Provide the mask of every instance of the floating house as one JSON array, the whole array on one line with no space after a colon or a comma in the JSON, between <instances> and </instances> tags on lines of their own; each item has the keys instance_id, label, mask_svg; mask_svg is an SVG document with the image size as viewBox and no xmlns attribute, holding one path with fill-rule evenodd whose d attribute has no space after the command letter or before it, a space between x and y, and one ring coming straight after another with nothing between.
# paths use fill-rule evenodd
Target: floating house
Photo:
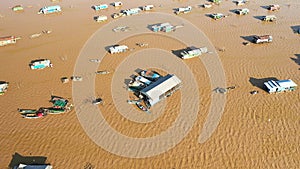
<instances>
[{"instance_id":1,"label":"floating house","mask_svg":"<svg viewBox=\"0 0 300 169\"><path fill-rule=\"evenodd\" d=\"M15 44L17 41L18 39L19 41L20 37L11 36L7 36L5 37L0 37L0 46L5 46L11 44Z\"/></svg>"},{"instance_id":2,"label":"floating house","mask_svg":"<svg viewBox=\"0 0 300 169\"><path fill-rule=\"evenodd\" d=\"M185 7L177 8L175 12L176 15L183 13L185 13L183 14L191 12L192 8L191 6L189 6Z\"/></svg>"},{"instance_id":3,"label":"floating house","mask_svg":"<svg viewBox=\"0 0 300 169\"><path fill-rule=\"evenodd\" d=\"M253 35L253 42L258 44L261 43L268 43L272 42L273 38L271 35L265 35L259 36L255 35L254 37Z\"/></svg>"},{"instance_id":4,"label":"floating house","mask_svg":"<svg viewBox=\"0 0 300 169\"><path fill-rule=\"evenodd\" d=\"M52 166L51 165L43 164L32 164L28 165L24 164L19 164L19 165L14 167L13 169L52 169Z\"/></svg>"},{"instance_id":5,"label":"floating house","mask_svg":"<svg viewBox=\"0 0 300 169\"><path fill-rule=\"evenodd\" d=\"M107 16L103 15L99 16L94 17L94 20L97 22L102 22L107 20L108 19Z\"/></svg>"},{"instance_id":6,"label":"floating house","mask_svg":"<svg viewBox=\"0 0 300 169\"><path fill-rule=\"evenodd\" d=\"M111 4L115 7L118 7L123 5L123 3L119 1L118 2L114 2Z\"/></svg>"},{"instance_id":7,"label":"floating house","mask_svg":"<svg viewBox=\"0 0 300 169\"><path fill-rule=\"evenodd\" d=\"M101 5L96 5L92 6L93 9L97 11L100 10L107 9L108 7L108 5L106 4L99 4Z\"/></svg>"},{"instance_id":8,"label":"floating house","mask_svg":"<svg viewBox=\"0 0 300 169\"><path fill-rule=\"evenodd\" d=\"M129 48L125 45L116 45L114 46L109 48L109 52L112 54L126 52L128 49Z\"/></svg>"},{"instance_id":9,"label":"floating house","mask_svg":"<svg viewBox=\"0 0 300 169\"><path fill-rule=\"evenodd\" d=\"M273 5L270 5L268 9L271 11L276 11L280 9L280 5L276 4L271 4Z\"/></svg>"},{"instance_id":10,"label":"floating house","mask_svg":"<svg viewBox=\"0 0 300 169\"><path fill-rule=\"evenodd\" d=\"M245 15L249 13L249 9L245 8L241 9L237 9L236 12L238 15Z\"/></svg>"},{"instance_id":11,"label":"floating house","mask_svg":"<svg viewBox=\"0 0 300 169\"><path fill-rule=\"evenodd\" d=\"M9 83L7 82L5 82L1 81L0 84L0 95L2 95L7 91Z\"/></svg>"},{"instance_id":12,"label":"floating house","mask_svg":"<svg viewBox=\"0 0 300 169\"><path fill-rule=\"evenodd\" d=\"M293 80L287 79L289 80L281 80L277 81L271 80L264 83L264 84L267 88L267 91L270 93L278 93L288 91L292 91L296 90L297 84L292 81Z\"/></svg>"},{"instance_id":13,"label":"floating house","mask_svg":"<svg viewBox=\"0 0 300 169\"><path fill-rule=\"evenodd\" d=\"M157 24L152 26L151 29L152 27L152 31L157 32L161 31L164 32L169 32L175 30L175 27L169 23L160 23L162 24Z\"/></svg>"},{"instance_id":14,"label":"floating house","mask_svg":"<svg viewBox=\"0 0 300 169\"><path fill-rule=\"evenodd\" d=\"M224 18L225 17L224 14L220 13L213 13L212 15L211 13L211 17L215 20L218 20Z\"/></svg>"},{"instance_id":15,"label":"floating house","mask_svg":"<svg viewBox=\"0 0 300 169\"><path fill-rule=\"evenodd\" d=\"M237 2L236 0L236 5L239 6L245 5L246 2L247 4L248 0L238 0Z\"/></svg>"},{"instance_id":16,"label":"floating house","mask_svg":"<svg viewBox=\"0 0 300 169\"><path fill-rule=\"evenodd\" d=\"M219 0L212 0L210 1L216 4L219 4L223 1Z\"/></svg>"},{"instance_id":17,"label":"floating house","mask_svg":"<svg viewBox=\"0 0 300 169\"><path fill-rule=\"evenodd\" d=\"M142 70L144 71L140 72L140 75L150 80L155 81L159 78L161 77L160 74L157 73L157 72L149 70Z\"/></svg>"},{"instance_id":18,"label":"floating house","mask_svg":"<svg viewBox=\"0 0 300 169\"><path fill-rule=\"evenodd\" d=\"M122 11L122 13L126 15L127 16L138 14L140 11L141 13L141 9L139 8L133 8L131 9L127 9Z\"/></svg>"},{"instance_id":19,"label":"floating house","mask_svg":"<svg viewBox=\"0 0 300 169\"><path fill-rule=\"evenodd\" d=\"M54 5L56 6L50 6L41 8L38 13L39 14L48 14L52 13L61 12L62 11L60 6L58 5Z\"/></svg>"},{"instance_id":20,"label":"floating house","mask_svg":"<svg viewBox=\"0 0 300 169\"><path fill-rule=\"evenodd\" d=\"M135 76L135 81L141 82L142 83L146 85L149 85L153 82L149 80L142 76L137 76L136 78Z\"/></svg>"},{"instance_id":21,"label":"floating house","mask_svg":"<svg viewBox=\"0 0 300 169\"><path fill-rule=\"evenodd\" d=\"M154 7L154 5L147 5L142 7L143 11L148 11L153 9Z\"/></svg>"},{"instance_id":22,"label":"floating house","mask_svg":"<svg viewBox=\"0 0 300 169\"><path fill-rule=\"evenodd\" d=\"M43 69L47 67L51 67L53 66L50 60L46 59L41 59L39 60L35 60L30 63L30 68L33 69Z\"/></svg>"},{"instance_id":23,"label":"floating house","mask_svg":"<svg viewBox=\"0 0 300 169\"><path fill-rule=\"evenodd\" d=\"M270 22L268 21L272 22L277 20L275 19L277 19L275 15L269 15L265 16L261 19L264 21Z\"/></svg>"},{"instance_id":24,"label":"floating house","mask_svg":"<svg viewBox=\"0 0 300 169\"><path fill-rule=\"evenodd\" d=\"M11 10L16 11L23 11L24 9L21 5L17 5L11 8L13 9Z\"/></svg>"},{"instance_id":25,"label":"floating house","mask_svg":"<svg viewBox=\"0 0 300 169\"><path fill-rule=\"evenodd\" d=\"M212 7L212 3L206 3L202 5L204 6L202 7L207 8L211 8Z\"/></svg>"},{"instance_id":26,"label":"floating house","mask_svg":"<svg viewBox=\"0 0 300 169\"><path fill-rule=\"evenodd\" d=\"M111 15L113 19L114 19L121 17L126 15L123 13L114 13Z\"/></svg>"},{"instance_id":27,"label":"floating house","mask_svg":"<svg viewBox=\"0 0 300 169\"><path fill-rule=\"evenodd\" d=\"M185 50L184 51L179 54L181 54L181 58L184 59L188 59L200 56L201 55L204 53L207 53L208 51L207 47L203 47L201 48L197 48L193 49Z\"/></svg>"},{"instance_id":28,"label":"floating house","mask_svg":"<svg viewBox=\"0 0 300 169\"><path fill-rule=\"evenodd\" d=\"M148 86L142 89L139 93L139 97L143 99L144 99L145 103L146 103L147 107L151 107L165 98L171 95L181 87L182 83L180 79L175 75L174 75L169 74L165 76L160 78L156 81L152 83Z\"/></svg>"}]
</instances>

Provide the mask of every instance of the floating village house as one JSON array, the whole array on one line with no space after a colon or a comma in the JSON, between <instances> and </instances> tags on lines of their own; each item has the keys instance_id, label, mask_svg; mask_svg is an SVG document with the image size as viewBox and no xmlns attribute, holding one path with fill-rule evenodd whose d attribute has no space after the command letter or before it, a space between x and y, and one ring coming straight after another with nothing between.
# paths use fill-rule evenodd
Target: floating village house
<instances>
[{"instance_id":1,"label":"floating village house","mask_svg":"<svg viewBox=\"0 0 300 169\"><path fill-rule=\"evenodd\" d=\"M116 45L114 46L113 46L109 48L109 52L112 54L126 52L128 50L128 46L124 45Z\"/></svg>"},{"instance_id":2,"label":"floating village house","mask_svg":"<svg viewBox=\"0 0 300 169\"><path fill-rule=\"evenodd\" d=\"M30 63L30 68L33 69L43 69L47 67L52 67L51 61L47 59L42 59L38 60L35 60Z\"/></svg>"},{"instance_id":3,"label":"floating village house","mask_svg":"<svg viewBox=\"0 0 300 169\"><path fill-rule=\"evenodd\" d=\"M108 7L108 5L106 4L99 4L101 5L96 5L92 6L93 9L97 11L100 10L107 9Z\"/></svg>"},{"instance_id":4,"label":"floating village house","mask_svg":"<svg viewBox=\"0 0 300 169\"><path fill-rule=\"evenodd\" d=\"M197 48L186 50L184 50L184 51L179 54L181 54L181 58L184 59L188 59L200 56L201 55L204 53L207 53L208 51L207 47L203 47L201 48Z\"/></svg>"},{"instance_id":5,"label":"floating village house","mask_svg":"<svg viewBox=\"0 0 300 169\"><path fill-rule=\"evenodd\" d=\"M1 80L0 85L0 95L3 95L7 90L9 83L7 82L2 82Z\"/></svg>"},{"instance_id":6,"label":"floating village house","mask_svg":"<svg viewBox=\"0 0 300 169\"><path fill-rule=\"evenodd\" d=\"M160 78L156 81L152 83L148 86L143 89L139 92L139 97L144 99L146 104L149 106L152 106L159 102L165 98L171 95L180 88L182 83L180 79L177 76L169 74L165 76Z\"/></svg>"},{"instance_id":7,"label":"floating village house","mask_svg":"<svg viewBox=\"0 0 300 169\"><path fill-rule=\"evenodd\" d=\"M20 38L13 36L7 36L5 37L0 37L0 46L5 46L11 44L15 44L16 43L19 38L20 40Z\"/></svg>"},{"instance_id":8,"label":"floating village house","mask_svg":"<svg viewBox=\"0 0 300 169\"><path fill-rule=\"evenodd\" d=\"M161 31L164 32L169 32L173 30L174 30L174 26L173 26L169 23L160 23L162 24L157 24L152 26L151 29L152 27L152 31L157 32Z\"/></svg>"},{"instance_id":9,"label":"floating village house","mask_svg":"<svg viewBox=\"0 0 300 169\"><path fill-rule=\"evenodd\" d=\"M137 14L141 12L141 9L139 8L130 8L132 9L127 9L122 11L123 14L127 16L133 15Z\"/></svg>"},{"instance_id":10,"label":"floating village house","mask_svg":"<svg viewBox=\"0 0 300 169\"><path fill-rule=\"evenodd\" d=\"M287 91L294 91L296 88L297 86L298 85L291 80L289 79L287 80L281 80L277 81L271 80L264 83L264 84L267 88L267 91L270 93L277 93Z\"/></svg>"},{"instance_id":11,"label":"floating village house","mask_svg":"<svg viewBox=\"0 0 300 169\"><path fill-rule=\"evenodd\" d=\"M11 10L16 11L23 11L24 9L21 5L17 5L11 8L13 9Z\"/></svg>"},{"instance_id":12,"label":"floating village house","mask_svg":"<svg viewBox=\"0 0 300 169\"><path fill-rule=\"evenodd\" d=\"M56 6L50 6L41 8L38 13L39 14L43 14L41 13L45 14L48 14L57 12L61 12L61 7L58 5L54 5Z\"/></svg>"}]
</instances>

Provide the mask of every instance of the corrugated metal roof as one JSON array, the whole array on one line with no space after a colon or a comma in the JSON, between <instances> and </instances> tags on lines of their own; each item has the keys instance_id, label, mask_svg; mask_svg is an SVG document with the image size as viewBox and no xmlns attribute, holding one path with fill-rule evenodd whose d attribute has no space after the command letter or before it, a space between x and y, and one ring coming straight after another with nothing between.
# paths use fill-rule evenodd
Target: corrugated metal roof
<instances>
[{"instance_id":1,"label":"corrugated metal roof","mask_svg":"<svg viewBox=\"0 0 300 169\"><path fill-rule=\"evenodd\" d=\"M142 90L141 89L141 93L142 93L148 97L150 99L154 100L155 98L159 98L159 96L167 92L167 91L181 83L181 81L178 77L174 75L169 74L165 76L160 78L156 81Z\"/></svg>"}]
</instances>

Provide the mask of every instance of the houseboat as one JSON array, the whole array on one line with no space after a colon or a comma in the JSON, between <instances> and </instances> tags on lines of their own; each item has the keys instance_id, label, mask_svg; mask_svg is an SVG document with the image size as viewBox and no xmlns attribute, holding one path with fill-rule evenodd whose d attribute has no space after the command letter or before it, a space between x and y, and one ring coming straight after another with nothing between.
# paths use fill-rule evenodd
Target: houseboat
<instances>
[{"instance_id":1,"label":"houseboat","mask_svg":"<svg viewBox=\"0 0 300 169\"><path fill-rule=\"evenodd\" d=\"M276 11L280 9L280 5L276 4L271 4L273 5L270 5L268 9L271 11Z\"/></svg>"},{"instance_id":2,"label":"houseboat","mask_svg":"<svg viewBox=\"0 0 300 169\"><path fill-rule=\"evenodd\" d=\"M17 5L13 7L12 6L12 10L16 12L17 11L23 11L24 9L21 5Z\"/></svg>"},{"instance_id":3,"label":"houseboat","mask_svg":"<svg viewBox=\"0 0 300 169\"><path fill-rule=\"evenodd\" d=\"M148 11L153 9L154 7L154 5L145 5L147 6L143 6L142 9L144 11Z\"/></svg>"},{"instance_id":4,"label":"houseboat","mask_svg":"<svg viewBox=\"0 0 300 169\"><path fill-rule=\"evenodd\" d=\"M249 9L245 8L241 9L237 9L236 12L238 15L245 15L249 13Z\"/></svg>"},{"instance_id":5,"label":"houseboat","mask_svg":"<svg viewBox=\"0 0 300 169\"><path fill-rule=\"evenodd\" d=\"M272 22L277 20L275 19L277 19L275 15L267 15L263 17L262 19L263 21Z\"/></svg>"},{"instance_id":6,"label":"houseboat","mask_svg":"<svg viewBox=\"0 0 300 169\"><path fill-rule=\"evenodd\" d=\"M61 12L62 11L60 6L58 5L54 5L56 6L50 6L41 8L38 13L39 14L48 14L52 13Z\"/></svg>"},{"instance_id":7,"label":"houseboat","mask_svg":"<svg viewBox=\"0 0 300 169\"><path fill-rule=\"evenodd\" d=\"M102 4L98 5L95 5L91 7L96 11L106 9L108 8L108 5L106 4Z\"/></svg>"},{"instance_id":8,"label":"houseboat","mask_svg":"<svg viewBox=\"0 0 300 169\"><path fill-rule=\"evenodd\" d=\"M184 59L188 59L200 56L201 55L204 53L207 53L208 51L206 47L201 47L203 48L197 48L193 49L185 50L184 51L179 54L181 54L181 58Z\"/></svg>"},{"instance_id":9,"label":"houseboat","mask_svg":"<svg viewBox=\"0 0 300 169\"><path fill-rule=\"evenodd\" d=\"M118 2L114 2L111 4L115 7L119 7L123 5L123 3L119 1Z\"/></svg>"},{"instance_id":10,"label":"houseboat","mask_svg":"<svg viewBox=\"0 0 300 169\"><path fill-rule=\"evenodd\" d=\"M174 30L175 28L174 26L169 23L160 23L162 24L158 24L154 25L151 27L153 32L158 32L160 31L165 32L169 32Z\"/></svg>"},{"instance_id":11,"label":"houseboat","mask_svg":"<svg viewBox=\"0 0 300 169\"><path fill-rule=\"evenodd\" d=\"M6 36L4 37L0 37L0 46L5 46L10 44L14 44L18 41L16 40L22 39L20 37L10 36Z\"/></svg>"},{"instance_id":12,"label":"houseboat","mask_svg":"<svg viewBox=\"0 0 300 169\"><path fill-rule=\"evenodd\" d=\"M109 52L112 54L126 52L128 49L129 48L125 45L116 45L114 46L113 46L109 48Z\"/></svg>"},{"instance_id":13,"label":"houseboat","mask_svg":"<svg viewBox=\"0 0 300 169\"><path fill-rule=\"evenodd\" d=\"M107 20L108 19L107 16L103 15L99 16L95 16L94 19L96 22L103 22Z\"/></svg>"},{"instance_id":14,"label":"houseboat","mask_svg":"<svg viewBox=\"0 0 300 169\"><path fill-rule=\"evenodd\" d=\"M191 12L192 8L191 6L189 6L185 7L177 8L175 12L176 15L183 13L183 14Z\"/></svg>"},{"instance_id":15,"label":"houseboat","mask_svg":"<svg viewBox=\"0 0 300 169\"><path fill-rule=\"evenodd\" d=\"M211 17L215 20L218 20L223 18L226 16L224 14L220 13L213 13L212 15L211 13Z\"/></svg>"},{"instance_id":16,"label":"houseboat","mask_svg":"<svg viewBox=\"0 0 300 169\"><path fill-rule=\"evenodd\" d=\"M264 85L266 86L268 92L271 93L278 93L288 91L292 91L296 90L297 84L290 79L286 80L280 80L276 81L272 80L265 82L264 81Z\"/></svg>"},{"instance_id":17,"label":"houseboat","mask_svg":"<svg viewBox=\"0 0 300 169\"><path fill-rule=\"evenodd\" d=\"M253 42L257 44L262 43L269 43L273 41L273 37L270 35L265 35L259 36L255 35L254 37L253 35Z\"/></svg>"},{"instance_id":18,"label":"houseboat","mask_svg":"<svg viewBox=\"0 0 300 169\"><path fill-rule=\"evenodd\" d=\"M0 81L0 95L2 95L7 91L9 83L8 82Z\"/></svg>"},{"instance_id":19,"label":"houseboat","mask_svg":"<svg viewBox=\"0 0 300 169\"><path fill-rule=\"evenodd\" d=\"M137 14L141 12L141 9L139 8L133 8L131 9L127 9L122 11L122 13L126 15L127 16L133 15Z\"/></svg>"},{"instance_id":20,"label":"houseboat","mask_svg":"<svg viewBox=\"0 0 300 169\"><path fill-rule=\"evenodd\" d=\"M30 68L33 69L43 69L47 67L51 67L53 66L50 60L46 59L38 59L40 60L35 60L30 63Z\"/></svg>"},{"instance_id":21,"label":"houseboat","mask_svg":"<svg viewBox=\"0 0 300 169\"><path fill-rule=\"evenodd\" d=\"M169 74L165 76L160 78L156 81L152 83L140 91L139 92L139 98L143 99L145 102L145 103L149 108L162 100L167 97L171 95L176 91L181 88L182 83L180 79L177 76Z\"/></svg>"}]
</instances>

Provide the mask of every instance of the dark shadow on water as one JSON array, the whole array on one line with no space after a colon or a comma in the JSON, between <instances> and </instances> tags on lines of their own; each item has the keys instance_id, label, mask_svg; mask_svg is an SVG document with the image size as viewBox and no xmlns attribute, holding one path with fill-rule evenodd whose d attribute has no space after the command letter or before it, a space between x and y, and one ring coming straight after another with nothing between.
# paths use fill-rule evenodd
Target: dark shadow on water
<instances>
[{"instance_id":1,"label":"dark shadow on water","mask_svg":"<svg viewBox=\"0 0 300 169\"><path fill-rule=\"evenodd\" d=\"M128 84L133 80L131 79L125 79L124 82L125 85L128 86Z\"/></svg>"},{"instance_id":2,"label":"dark shadow on water","mask_svg":"<svg viewBox=\"0 0 300 169\"><path fill-rule=\"evenodd\" d=\"M267 92L265 85L264 87L264 82L270 81L271 80L278 81L278 79L274 77L262 78L259 79L259 78L250 77L249 81L252 85L261 89Z\"/></svg>"},{"instance_id":3,"label":"dark shadow on water","mask_svg":"<svg viewBox=\"0 0 300 169\"><path fill-rule=\"evenodd\" d=\"M237 14L238 9L233 9L228 11L232 12L231 13Z\"/></svg>"},{"instance_id":4,"label":"dark shadow on water","mask_svg":"<svg viewBox=\"0 0 300 169\"><path fill-rule=\"evenodd\" d=\"M184 49L180 49L178 50L172 50L171 52L176 56L179 58L181 58L181 54L180 53L186 50Z\"/></svg>"},{"instance_id":5,"label":"dark shadow on water","mask_svg":"<svg viewBox=\"0 0 300 169\"><path fill-rule=\"evenodd\" d=\"M291 28L294 34L295 33L300 34L300 25L296 25L298 26L291 26Z\"/></svg>"},{"instance_id":6,"label":"dark shadow on water","mask_svg":"<svg viewBox=\"0 0 300 169\"><path fill-rule=\"evenodd\" d=\"M46 164L47 157L41 156L23 156L16 152L14 152L16 153L12 155L12 159L8 167L10 168L14 168L14 167L19 165L20 164L28 164L26 165L35 164Z\"/></svg>"},{"instance_id":7,"label":"dark shadow on water","mask_svg":"<svg viewBox=\"0 0 300 169\"><path fill-rule=\"evenodd\" d=\"M253 16L254 18L259 20L262 21L264 17L265 16Z\"/></svg>"},{"instance_id":8,"label":"dark shadow on water","mask_svg":"<svg viewBox=\"0 0 300 169\"><path fill-rule=\"evenodd\" d=\"M262 5L264 6L259 6L264 9L269 10L269 6L267 5Z\"/></svg>"},{"instance_id":9,"label":"dark shadow on water","mask_svg":"<svg viewBox=\"0 0 300 169\"><path fill-rule=\"evenodd\" d=\"M205 14L205 16L210 18L213 19L213 18L212 14Z\"/></svg>"},{"instance_id":10,"label":"dark shadow on water","mask_svg":"<svg viewBox=\"0 0 300 169\"><path fill-rule=\"evenodd\" d=\"M0 80L0 85L3 84L5 84L9 82L3 81Z\"/></svg>"},{"instance_id":11,"label":"dark shadow on water","mask_svg":"<svg viewBox=\"0 0 300 169\"><path fill-rule=\"evenodd\" d=\"M110 47L114 47L119 45L109 45L111 46L106 46L105 49L108 53L110 53L109 50Z\"/></svg>"},{"instance_id":12,"label":"dark shadow on water","mask_svg":"<svg viewBox=\"0 0 300 169\"><path fill-rule=\"evenodd\" d=\"M151 31L153 31L152 27L156 25L159 25L163 23L157 23L155 24L151 24L147 25L147 28Z\"/></svg>"},{"instance_id":13,"label":"dark shadow on water","mask_svg":"<svg viewBox=\"0 0 300 169\"><path fill-rule=\"evenodd\" d=\"M291 60L292 60L299 65L300 65L300 54L295 54L296 58L292 58L291 56Z\"/></svg>"},{"instance_id":14,"label":"dark shadow on water","mask_svg":"<svg viewBox=\"0 0 300 169\"><path fill-rule=\"evenodd\" d=\"M255 35L250 35L252 36L240 36L241 38L249 42L254 43L254 39L253 36Z\"/></svg>"},{"instance_id":15,"label":"dark shadow on water","mask_svg":"<svg viewBox=\"0 0 300 169\"><path fill-rule=\"evenodd\" d=\"M138 74L140 74L143 70L144 69L138 68L134 71L134 72Z\"/></svg>"}]
</instances>

